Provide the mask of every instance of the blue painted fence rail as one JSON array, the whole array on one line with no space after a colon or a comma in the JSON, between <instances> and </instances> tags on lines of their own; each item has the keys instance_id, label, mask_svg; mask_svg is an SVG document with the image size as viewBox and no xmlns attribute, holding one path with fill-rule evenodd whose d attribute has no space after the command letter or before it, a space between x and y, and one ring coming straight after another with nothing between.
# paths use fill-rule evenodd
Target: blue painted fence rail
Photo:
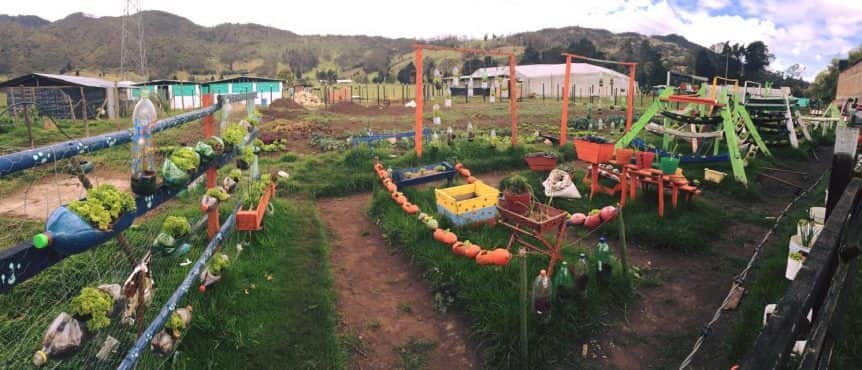
<instances>
[{"instance_id":1,"label":"blue painted fence rail","mask_svg":"<svg viewBox=\"0 0 862 370\"><path fill-rule=\"evenodd\" d=\"M223 240L227 238L232 230L236 219L236 214L243 201L239 199L231 214L221 227L219 231L210 242L187 274L183 281L168 300L163 306L158 314L137 340L133 346L127 353L125 357L119 366L117 370L128 370L133 369L135 365L140 358L143 351L149 348L149 344L155 334L157 334L164 326L177 306L187 293L192 285L198 278L201 271L213 254L215 249Z\"/></svg>"},{"instance_id":2,"label":"blue painted fence rail","mask_svg":"<svg viewBox=\"0 0 862 370\"><path fill-rule=\"evenodd\" d=\"M40 165L54 162L60 160L105 149L130 142L132 137L132 130L124 130L81 139L76 139L0 156L0 177L5 176ZM185 123L199 119L212 114L219 110L224 101L238 101L256 97L255 93L227 95L220 97L218 103L211 106L164 119L158 121L154 129L153 133L176 127Z\"/></svg>"},{"instance_id":3,"label":"blue painted fence rail","mask_svg":"<svg viewBox=\"0 0 862 370\"><path fill-rule=\"evenodd\" d=\"M36 275L45 269L57 263L67 257L50 246L39 250L33 246L32 241L26 241L10 248L0 251L0 293L7 292L17 285ZM134 218L140 217L181 193L187 187L175 188L163 185L153 195L145 196L136 196L137 213L124 216ZM192 181L204 175L207 169L212 166L216 168L222 167L235 157L235 153L225 153L213 159L208 166L201 166L196 174L192 177ZM251 142L259 132L255 131L248 136L247 142ZM115 235L125 230L113 230L111 234ZM98 243L85 249L96 247ZM124 224L131 224L130 220Z\"/></svg>"},{"instance_id":4,"label":"blue painted fence rail","mask_svg":"<svg viewBox=\"0 0 862 370\"><path fill-rule=\"evenodd\" d=\"M355 137L351 139L351 144L354 146L364 143L371 143L376 141L385 140L390 138L401 139L401 138L414 137L415 135L415 131L411 131L407 132L398 133L390 134L384 134L365 136L359 137ZM430 129L425 128L422 132L426 142L430 140L432 133Z\"/></svg>"}]
</instances>

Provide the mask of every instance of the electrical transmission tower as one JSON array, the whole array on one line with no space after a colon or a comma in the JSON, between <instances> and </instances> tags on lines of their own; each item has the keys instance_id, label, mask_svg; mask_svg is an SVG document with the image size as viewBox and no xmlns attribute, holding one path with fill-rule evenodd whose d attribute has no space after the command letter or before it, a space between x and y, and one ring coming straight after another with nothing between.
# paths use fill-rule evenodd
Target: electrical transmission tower
<instances>
[{"instance_id":1,"label":"electrical transmission tower","mask_svg":"<svg viewBox=\"0 0 862 370\"><path fill-rule=\"evenodd\" d=\"M144 27L141 0L124 0L124 15L122 19L121 42L120 70L122 79L127 80L128 72L132 71L137 73L141 77L145 79L148 78L146 62L146 56L144 40Z\"/></svg>"}]
</instances>

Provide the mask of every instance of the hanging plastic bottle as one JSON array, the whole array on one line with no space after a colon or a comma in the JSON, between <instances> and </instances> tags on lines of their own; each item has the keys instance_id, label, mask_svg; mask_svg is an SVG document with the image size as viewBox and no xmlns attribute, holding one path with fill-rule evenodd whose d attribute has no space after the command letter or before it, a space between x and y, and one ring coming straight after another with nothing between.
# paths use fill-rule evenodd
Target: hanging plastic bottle
<instances>
[{"instance_id":1,"label":"hanging plastic bottle","mask_svg":"<svg viewBox=\"0 0 862 370\"><path fill-rule=\"evenodd\" d=\"M432 134L432 141L438 141L439 139L439 135L437 131L434 131Z\"/></svg>"},{"instance_id":2,"label":"hanging plastic bottle","mask_svg":"<svg viewBox=\"0 0 862 370\"><path fill-rule=\"evenodd\" d=\"M220 124L220 131L218 132L222 132L228 127L229 123L229 117L231 113L232 107L231 103L226 101L225 101L221 111L222 112Z\"/></svg>"},{"instance_id":3,"label":"hanging plastic bottle","mask_svg":"<svg viewBox=\"0 0 862 370\"><path fill-rule=\"evenodd\" d=\"M534 280L532 288L532 308L534 313L543 321L547 320L550 316L551 302L553 295L553 287L550 279L547 275L546 270L542 269L539 274Z\"/></svg>"},{"instance_id":4,"label":"hanging plastic bottle","mask_svg":"<svg viewBox=\"0 0 862 370\"><path fill-rule=\"evenodd\" d=\"M133 132L131 152L131 188L133 192L139 195L151 195L157 190L155 160L154 162L155 149L152 137L152 130L156 124L157 120L157 113L155 107L148 97L150 91L141 89L141 97L134 107L132 118L133 120Z\"/></svg>"},{"instance_id":5,"label":"hanging plastic bottle","mask_svg":"<svg viewBox=\"0 0 862 370\"><path fill-rule=\"evenodd\" d=\"M467 129L468 142L469 141L473 141L475 137L475 133L474 128L472 124L472 122L468 122Z\"/></svg>"},{"instance_id":6,"label":"hanging plastic bottle","mask_svg":"<svg viewBox=\"0 0 862 370\"><path fill-rule=\"evenodd\" d=\"M602 283L607 283L612 275L612 267L610 263L612 257L610 248L606 241L605 237L601 236L595 250L595 256L597 263L597 280Z\"/></svg>"},{"instance_id":7,"label":"hanging plastic bottle","mask_svg":"<svg viewBox=\"0 0 862 370\"><path fill-rule=\"evenodd\" d=\"M489 135L492 140L497 138L495 137L497 137L495 129L491 129L490 133Z\"/></svg>"},{"instance_id":8,"label":"hanging plastic bottle","mask_svg":"<svg viewBox=\"0 0 862 370\"><path fill-rule=\"evenodd\" d=\"M576 293L575 287L575 283L566 261L563 260L555 274L553 281L554 289L557 293L557 298L561 301L565 301L575 297Z\"/></svg>"},{"instance_id":9,"label":"hanging plastic bottle","mask_svg":"<svg viewBox=\"0 0 862 370\"><path fill-rule=\"evenodd\" d=\"M598 118L597 122L598 130L604 130L604 123L602 119L603 118Z\"/></svg>"},{"instance_id":10,"label":"hanging plastic bottle","mask_svg":"<svg viewBox=\"0 0 862 370\"><path fill-rule=\"evenodd\" d=\"M453 141L454 141L455 137L454 131L451 126L448 126L446 132L447 136L447 140L450 145Z\"/></svg>"},{"instance_id":11,"label":"hanging plastic bottle","mask_svg":"<svg viewBox=\"0 0 862 370\"><path fill-rule=\"evenodd\" d=\"M438 104L434 104L432 113L433 119L433 124L436 125L440 125L442 121L441 120L440 105Z\"/></svg>"},{"instance_id":12,"label":"hanging plastic bottle","mask_svg":"<svg viewBox=\"0 0 862 370\"><path fill-rule=\"evenodd\" d=\"M588 283L589 283L589 269L586 254L584 253L580 253L578 260L574 265L573 273L572 274L575 279L575 289L578 296L582 298L586 296Z\"/></svg>"}]
</instances>

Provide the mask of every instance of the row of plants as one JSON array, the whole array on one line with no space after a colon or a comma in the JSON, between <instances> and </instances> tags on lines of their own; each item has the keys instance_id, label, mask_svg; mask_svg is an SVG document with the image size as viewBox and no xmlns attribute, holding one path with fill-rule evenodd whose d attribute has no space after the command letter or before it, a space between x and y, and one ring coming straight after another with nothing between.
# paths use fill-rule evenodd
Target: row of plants
<instances>
[{"instance_id":1,"label":"row of plants","mask_svg":"<svg viewBox=\"0 0 862 370\"><path fill-rule=\"evenodd\" d=\"M449 248L441 248L440 242L457 242L444 229L453 227L448 220L439 218L434 212L428 212L426 218L431 217L442 231L435 237L428 237L428 226L403 216L403 209L392 201L392 196L388 191L380 190L374 193L371 211L388 242L401 249L424 271L423 277L428 280L435 292L435 308L444 313L451 306L468 314L471 324L472 337L478 345L474 352L481 354L486 367L503 369L518 368L523 364L519 347L520 340L519 269L515 263L478 269L472 261L461 257L459 251L452 253ZM577 367L580 362L580 346L600 331L600 322L607 322L612 314L607 307L618 306L630 299L629 285L624 283L620 273L614 274L609 285L600 287L592 277L585 298L566 302L554 301L554 319L547 321L532 317L528 320L529 368ZM506 228L484 226L459 229L455 239L471 240L473 244L485 246L505 246L510 234ZM410 200L423 209L433 209L435 199L433 190L420 190L409 188L402 190ZM527 260L529 271L537 271L547 265L547 257L529 254ZM563 251L564 258L575 261L581 252L587 252L586 248L576 245L568 245ZM475 250L465 244L460 247L464 253ZM476 283L490 281L495 284Z\"/></svg>"}]
</instances>

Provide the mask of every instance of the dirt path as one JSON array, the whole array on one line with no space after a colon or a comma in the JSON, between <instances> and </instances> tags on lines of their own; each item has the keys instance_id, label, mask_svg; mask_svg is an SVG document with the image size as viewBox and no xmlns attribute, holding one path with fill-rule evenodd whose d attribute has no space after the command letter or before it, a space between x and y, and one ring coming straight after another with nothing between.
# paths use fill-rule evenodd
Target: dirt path
<instances>
[{"instance_id":1,"label":"dirt path","mask_svg":"<svg viewBox=\"0 0 862 370\"><path fill-rule=\"evenodd\" d=\"M463 320L452 313L440 314L433 309L434 296L420 275L405 256L390 249L366 214L371 198L369 193L341 198L321 200L318 204L321 216L329 228L334 232L337 241L330 256L341 324L340 333L351 338L353 357L350 362L351 369L391 369L404 367L407 363L424 357L430 369L479 369L479 362L468 341L469 332Z\"/></svg>"},{"instance_id":2,"label":"dirt path","mask_svg":"<svg viewBox=\"0 0 862 370\"><path fill-rule=\"evenodd\" d=\"M65 173L47 176L18 191L8 193L0 198L0 215L15 217L20 217L38 220L45 220L52 211L59 206L73 200L82 198L86 195L86 191L75 176ZM128 174L121 174L114 171L98 169L87 175L95 187L101 184L111 184L124 191L129 191L129 185Z\"/></svg>"},{"instance_id":3,"label":"dirt path","mask_svg":"<svg viewBox=\"0 0 862 370\"><path fill-rule=\"evenodd\" d=\"M702 328L721 304L729 289L733 278L749 259L756 245L767 231L767 227L737 222L729 226L724 238L714 241L713 253L698 255L686 255L641 247L634 243L630 248L632 263L648 273L652 282L638 289L641 297L623 313L624 318L599 338L589 343L589 357L595 360L601 369L676 369L690 351ZM749 208L753 213L775 216L797 195L796 189L762 177L751 181L758 181L765 198L763 202L748 203L720 196L709 201L731 210ZM724 337L730 330L735 311L723 311L721 320L716 325L692 365L692 369L722 369L726 362L722 345ZM819 148L820 161L810 161L800 170L809 172L807 176L769 172L774 176L806 186L816 180L829 163L829 149ZM772 238L786 238L783 234Z\"/></svg>"}]
</instances>

